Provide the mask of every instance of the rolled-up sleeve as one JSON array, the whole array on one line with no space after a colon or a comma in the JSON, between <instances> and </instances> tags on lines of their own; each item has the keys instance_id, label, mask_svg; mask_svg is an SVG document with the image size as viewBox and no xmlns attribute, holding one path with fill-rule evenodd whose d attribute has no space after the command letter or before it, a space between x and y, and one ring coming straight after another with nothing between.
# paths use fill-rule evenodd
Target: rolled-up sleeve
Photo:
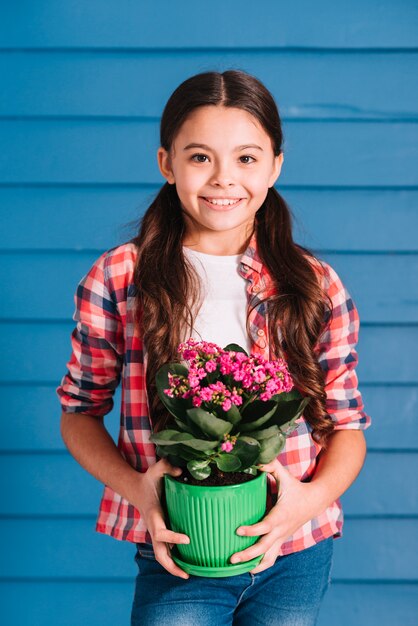
<instances>
[{"instance_id":1,"label":"rolled-up sleeve","mask_svg":"<svg viewBox=\"0 0 418 626\"><path fill-rule=\"evenodd\" d=\"M73 318L77 323L71 335L72 352L67 365L68 370L56 391L60 400L62 411L66 413L85 413L99 417L106 415L113 408L113 395L120 381L124 349L123 327L116 303L110 293L106 263L107 253L105 252L95 262L89 271L78 284L74 298L75 308Z\"/></svg>"},{"instance_id":2,"label":"rolled-up sleeve","mask_svg":"<svg viewBox=\"0 0 418 626\"><path fill-rule=\"evenodd\" d=\"M364 406L361 394L358 388L358 379L355 368L358 362L357 345L360 325L358 312L353 300L335 270L329 264L324 264L325 270L325 289L331 299L333 308L328 325L317 346L319 364L323 370L325 375L326 409L334 424L336 430L349 429L367 429L371 424L371 418L364 410Z\"/></svg>"}]
</instances>

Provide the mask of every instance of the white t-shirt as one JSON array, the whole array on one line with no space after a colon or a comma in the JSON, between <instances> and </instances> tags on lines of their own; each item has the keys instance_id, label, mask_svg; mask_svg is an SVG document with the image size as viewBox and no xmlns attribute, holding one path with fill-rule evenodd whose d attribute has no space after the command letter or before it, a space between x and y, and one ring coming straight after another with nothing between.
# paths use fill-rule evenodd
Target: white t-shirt
<instances>
[{"instance_id":1,"label":"white t-shirt","mask_svg":"<svg viewBox=\"0 0 418 626\"><path fill-rule=\"evenodd\" d=\"M193 265L200 278L202 305L195 321L195 325L190 336L198 340L214 342L223 348L230 343L235 343L241 346L249 353L251 349L251 343L247 334L246 329L247 296L246 291L247 281L237 272L242 254L224 256L212 255L196 251L183 246L184 254Z\"/></svg>"}]
</instances>

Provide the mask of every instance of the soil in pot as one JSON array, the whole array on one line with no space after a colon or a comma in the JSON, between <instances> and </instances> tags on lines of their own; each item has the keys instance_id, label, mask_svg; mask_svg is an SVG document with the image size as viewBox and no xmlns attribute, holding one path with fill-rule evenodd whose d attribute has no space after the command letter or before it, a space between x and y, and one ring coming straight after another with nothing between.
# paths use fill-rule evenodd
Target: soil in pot
<instances>
[{"instance_id":1,"label":"soil in pot","mask_svg":"<svg viewBox=\"0 0 418 626\"><path fill-rule=\"evenodd\" d=\"M251 480L255 478L255 476L244 472L223 472L216 466L212 466L212 473L205 480L197 480L191 475L187 467L183 468L183 473L179 476L173 477L176 481L192 485L207 486L223 486L243 483Z\"/></svg>"}]
</instances>

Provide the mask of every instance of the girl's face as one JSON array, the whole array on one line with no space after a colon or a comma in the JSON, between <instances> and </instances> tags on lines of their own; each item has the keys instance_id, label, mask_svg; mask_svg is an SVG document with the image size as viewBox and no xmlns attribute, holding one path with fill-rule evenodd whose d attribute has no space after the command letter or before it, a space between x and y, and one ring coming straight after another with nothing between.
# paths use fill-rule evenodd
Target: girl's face
<instances>
[{"instance_id":1,"label":"girl's face","mask_svg":"<svg viewBox=\"0 0 418 626\"><path fill-rule=\"evenodd\" d=\"M209 254L238 254L244 251L253 230L255 215L265 199L269 187L273 186L279 175L284 155L274 156L271 139L255 117L242 109L219 106L204 106L193 111L181 127L169 152L160 146L158 153L158 161L161 172L170 184L175 184L184 213L186 232L183 244Z\"/></svg>"}]
</instances>

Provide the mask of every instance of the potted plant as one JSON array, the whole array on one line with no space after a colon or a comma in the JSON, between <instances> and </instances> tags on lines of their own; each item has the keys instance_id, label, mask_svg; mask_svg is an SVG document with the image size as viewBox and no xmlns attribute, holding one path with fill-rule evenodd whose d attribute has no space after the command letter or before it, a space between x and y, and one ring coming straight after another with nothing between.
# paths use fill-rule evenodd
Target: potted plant
<instances>
[{"instance_id":1,"label":"potted plant","mask_svg":"<svg viewBox=\"0 0 418 626\"><path fill-rule=\"evenodd\" d=\"M158 457L166 457L172 465L185 468L180 477L164 476L165 505L170 529L189 535L191 543L175 545L172 551L172 558L188 573L203 576L216 577L240 574L254 568L263 556L244 563L232 564L228 561L233 553L248 547L257 541L258 537L241 537L235 533L237 526L253 524L261 520L266 511L267 475L259 469L259 465L271 462L284 447L286 438L297 426L296 422L309 401L296 390L284 360L268 361L259 355L249 355L238 345L230 344L223 349L213 343L191 339L178 346L179 362L164 365L158 371L156 381L158 395L172 416L172 422L167 429L151 435L150 440L155 444Z\"/></svg>"}]
</instances>

